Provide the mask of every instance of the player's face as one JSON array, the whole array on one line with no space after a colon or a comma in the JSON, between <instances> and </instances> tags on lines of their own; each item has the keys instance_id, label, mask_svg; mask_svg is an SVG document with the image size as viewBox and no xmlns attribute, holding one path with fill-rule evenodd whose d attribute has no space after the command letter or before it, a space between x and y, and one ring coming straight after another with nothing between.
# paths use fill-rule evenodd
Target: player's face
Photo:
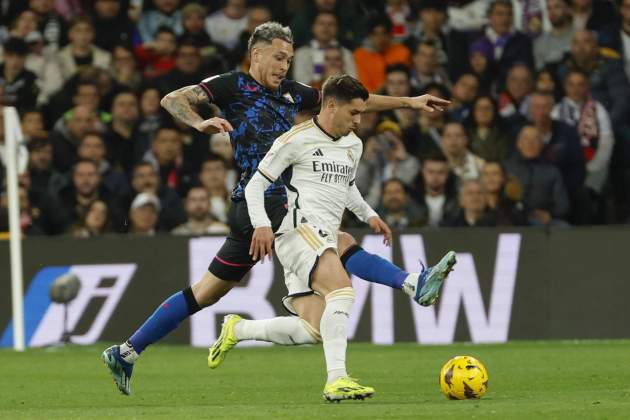
<instances>
[{"instance_id":1,"label":"player's face","mask_svg":"<svg viewBox=\"0 0 630 420\"><path fill-rule=\"evenodd\" d=\"M348 102L340 102L336 101L333 119L334 135L341 137L345 136L358 129L361 121L361 115L366 109L366 101L359 98L355 98Z\"/></svg>"},{"instance_id":2,"label":"player's face","mask_svg":"<svg viewBox=\"0 0 630 420\"><path fill-rule=\"evenodd\" d=\"M275 38L270 45L262 43L254 47L252 53L251 73L259 78L257 81L267 88L273 90L277 90L285 77L290 67L294 55L292 44L283 40Z\"/></svg>"}]
</instances>

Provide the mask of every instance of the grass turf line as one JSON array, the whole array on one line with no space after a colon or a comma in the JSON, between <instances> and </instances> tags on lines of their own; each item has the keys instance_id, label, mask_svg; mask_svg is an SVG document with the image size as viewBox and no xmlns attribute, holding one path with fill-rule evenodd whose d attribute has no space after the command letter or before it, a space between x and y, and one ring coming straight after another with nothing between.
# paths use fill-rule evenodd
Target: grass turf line
<instances>
[{"instance_id":1,"label":"grass turf line","mask_svg":"<svg viewBox=\"0 0 630 420\"><path fill-rule=\"evenodd\" d=\"M484 345L420 346L413 344L382 346L350 342L348 358L350 375L361 379L360 383L375 387L375 398L362 402L347 401L332 405L324 402L321 396L325 375L321 346L301 347L234 348L221 368L212 371L206 367L206 350L187 347L159 345L149 348L138 363L133 374L131 398L119 395L98 357L107 344L85 347L71 347L54 350L34 349L21 354L0 349L0 418L188 418L238 419L287 418L305 419L320 418L492 418L563 418L578 419L628 418L630 406L630 340L612 341L540 342L516 342L503 345ZM439 391L438 374L442 364L451 357L466 354L479 358L489 370L489 391L482 400L447 401Z\"/></svg>"}]
</instances>

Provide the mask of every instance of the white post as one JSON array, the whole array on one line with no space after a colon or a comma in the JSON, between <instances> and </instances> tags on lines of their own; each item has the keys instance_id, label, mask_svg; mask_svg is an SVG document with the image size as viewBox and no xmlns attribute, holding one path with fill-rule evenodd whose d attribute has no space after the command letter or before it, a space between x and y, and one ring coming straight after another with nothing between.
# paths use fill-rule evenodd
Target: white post
<instances>
[{"instance_id":1,"label":"white post","mask_svg":"<svg viewBox=\"0 0 630 420\"><path fill-rule=\"evenodd\" d=\"M21 231L19 220L18 167L18 148L22 139L21 131L18 114L14 107L4 107L4 129L8 194L10 241L11 269L12 293L13 331L13 342L15 351L24 351L25 347L24 326L23 292L23 273L22 264Z\"/></svg>"}]
</instances>

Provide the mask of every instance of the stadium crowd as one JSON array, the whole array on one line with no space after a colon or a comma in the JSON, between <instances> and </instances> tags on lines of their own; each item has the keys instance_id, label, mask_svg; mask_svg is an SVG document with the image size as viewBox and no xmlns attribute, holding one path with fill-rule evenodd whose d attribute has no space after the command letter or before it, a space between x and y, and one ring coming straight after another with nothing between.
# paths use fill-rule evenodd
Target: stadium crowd
<instances>
[{"instance_id":1,"label":"stadium crowd","mask_svg":"<svg viewBox=\"0 0 630 420\"><path fill-rule=\"evenodd\" d=\"M365 144L356 183L366 199L393 228L440 226L580 225L630 223L630 0L379 0L281 0L250 2L243 0L0 0L0 104L18 108L25 140L19 151L21 224L24 235L61 234L89 237L111 232L151 235L160 232L189 235L225 232L231 190L238 178L228 135L206 135L176 122L160 106L161 97L173 90L230 70L248 71L247 39L255 26L273 19L291 26L296 44L291 78L318 87L330 75L348 73L359 78L370 92L401 97L430 93L453 101L446 113L429 113L406 109L364 115L358 134ZM0 124L0 232L8 230L4 140L4 124ZM206 119L219 113L216 107L209 105L200 110ZM345 226L355 226L357 221L348 216ZM300 113L296 123L314 114Z\"/></svg>"}]
</instances>

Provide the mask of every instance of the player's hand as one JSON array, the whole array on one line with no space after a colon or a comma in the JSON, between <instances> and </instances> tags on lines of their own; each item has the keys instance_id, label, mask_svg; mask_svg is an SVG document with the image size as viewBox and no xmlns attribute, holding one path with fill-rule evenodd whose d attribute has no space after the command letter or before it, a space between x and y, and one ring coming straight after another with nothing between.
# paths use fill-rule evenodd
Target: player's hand
<instances>
[{"instance_id":1,"label":"player's hand","mask_svg":"<svg viewBox=\"0 0 630 420\"><path fill-rule=\"evenodd\" d=\"M425 111L431 113L435 111L443 111L447 108L450 103L450 101L431 95L426 94L424 95L409 98L409 104L411 108Z\"/></svg>"},{"instance_id":2,"label":"player's hand","mask_svg":"<svg viewBox=\"0 0 630 420\"><path fill-rule=\"evenodd\" d=\"M269 254L269 261L272 261L272 246L274 239L273 231L271 227L260 227L255 229L253 234L249 253L253 260L264 262L264 257Z\"/></svg>"},{"instance_id":3,"label":"player's hand","mask_svg":"<svg viewBox=\"0 0 630 420\"><path fill-rule=\"evenodd\" d=\"M214 117L201 122L202 123L197 124L194 128L201 132L209 134L222 133L233 131L233 128L230 123L226 120L218 117Z\"/></svg>"},{"instance_id":4,"label":"player's hand","mask_svg":"<svg viewBox=\"0 0 630 420\"><path fill-rule=\"evenodd\" d=\"M376 233L383 233L384 236L383 243L387 245L387 246L391 246L392 234L390 227L378 216L372 216L367 222L372 229Z\"/></svg>"}]
</instances>

